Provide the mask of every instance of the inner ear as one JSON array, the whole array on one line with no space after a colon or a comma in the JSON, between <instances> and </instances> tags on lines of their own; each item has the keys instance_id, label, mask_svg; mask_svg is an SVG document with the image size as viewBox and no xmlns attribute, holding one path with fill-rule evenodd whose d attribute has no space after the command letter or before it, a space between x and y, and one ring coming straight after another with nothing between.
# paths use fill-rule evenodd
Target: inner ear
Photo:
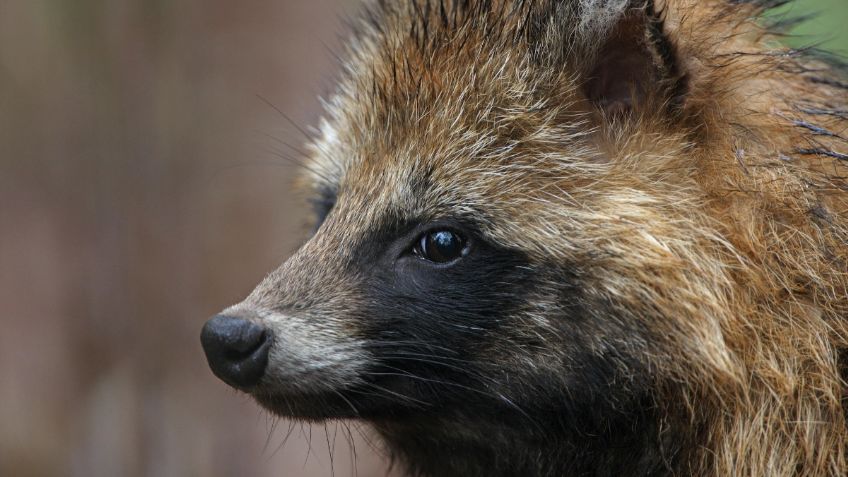
<instances>
[{"instance_id":1,"label":"inner ear","mask_svg":"<svg viewBox=\"0 0 848 477\"><path fill-rule=\"evenodd\" d=\"M628 10L611 30L595 56L594 64L589 68L584 88L588 99L607 115L617 116L639 108L655 99L668 104L669 100L678 100L682 90L676 83L683 81L678 72L676 61L676 52L664 32L662 22L650 6Z\"/></svg>"}]
</instances>

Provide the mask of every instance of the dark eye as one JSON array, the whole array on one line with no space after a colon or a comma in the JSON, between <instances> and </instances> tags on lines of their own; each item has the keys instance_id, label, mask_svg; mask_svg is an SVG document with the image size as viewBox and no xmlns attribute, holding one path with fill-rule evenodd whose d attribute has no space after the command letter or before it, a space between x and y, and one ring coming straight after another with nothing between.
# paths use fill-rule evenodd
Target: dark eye
<instances>
[{"instance_id":1,"label":"dark eye","mask_svg":"<svg viewBox=\"0 0 848 477\"><path fill-rule=\"evenodd\" d=\"M437 263L445 263L453 261L461 257L466 253L467 247L467 241L457 233L449 230L439 230L426 233L420 237L414 249L415 254L427 260Z\"/></svg>"}]
</instances>

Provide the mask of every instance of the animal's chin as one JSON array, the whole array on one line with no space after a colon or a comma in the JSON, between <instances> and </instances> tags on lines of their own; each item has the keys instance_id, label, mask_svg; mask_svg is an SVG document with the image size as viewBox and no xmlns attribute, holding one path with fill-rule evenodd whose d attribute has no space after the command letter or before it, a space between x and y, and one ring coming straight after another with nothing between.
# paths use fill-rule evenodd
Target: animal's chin
<instances>
[{"instance_id":1,"label":"animal's chin","mask_svg":"<svg viewBox=\"0 0 848 477\"><path fill-rule=\"evenodd\" d=\"M346 390L314 393L251 392L252 397L263 407L274 414L283 417L312 421L320 421L338 419L377 419L401 415L409 411L382 397L370 395L358 390Z\"/></svg>"}]
</instances>

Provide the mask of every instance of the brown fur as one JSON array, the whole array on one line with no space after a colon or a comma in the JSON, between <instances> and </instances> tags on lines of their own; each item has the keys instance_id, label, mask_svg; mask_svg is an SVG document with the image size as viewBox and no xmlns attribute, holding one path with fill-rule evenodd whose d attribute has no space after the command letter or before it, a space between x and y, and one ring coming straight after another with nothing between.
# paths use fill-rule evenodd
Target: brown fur
<instances>
[{"instance_id":1,"label":"brown fur","mask_svg":"<svg viewBox=\"0 0 848 477\"><path fill-rule=\"evenodd\" d=\"M300 253L318 256L344 255L388 209L399 208L416 217L437 218L448 213L481 217L486 237L494 243L524 251L533 263L571 263L586 292L581 299L600 324L613 319L639 330L629 339L599 334L589 346L600 353L612 348L640 358L663 425L684 445L670 470L677 475L724 476L848 475L844 362L848 337L848 82L833 65L810 54L783 48L758 18L764 2L668 0L654 4L677 61L677 69L627 115L600 112L584 95L582 87L621 11L573 7L579 2L409 1L372 6L360 25L338 94L330 101L311 165L313 187L338 189L340 199L322 229L346 231L331 238L318 237ZM544 311L550 298L540 289L536 309L523 311L524 326L488 350L488 358L507 369L521 369L530 351L515 343L558 339ZM299 266L289 264L256 292L250 302L274 307L280 278ZM431 185L423 196L413 192L406 178L425 169ZM533 358L536 367L555 370L574 365L567 357ZM686 90L670 96L675 83Z\"/></svg>"},{"instance_id":2,"label":"brown fur","mask_svg":"<svg viewBox=\"0 0 848 477\"><path fill-rule=\"evenodd\" d=\"M428 157L442 158L438 173L454 177L451 186L473 191L502 208L498 213L514 220L507 227L493 223L490 233L505 243L575 263L591 263L599 295L612 295L627 314L656 309L667 320L650 324L682 359L654 363L668 393L667 402L686 406L703 442L690 458L692 475L845 475L847 433L844 414L845 384L839 372L840 353L845 353L848 310L848 166L846 141L848 89L825 80L833 75L830 65L780 46L755 19L759 9L713 1L668 1L664 6L666 24L689 73L690 89L679 121L643 112L634 126L615 124L586 138L587 108L576 96L573 71L547 72L540 78L528 68L518 46L504 46L526 28L518 14L487 30L487 24L501 21L502 12L445 32L435 11L426 22L404 4L382 21L383 32L366 34L350 67L355 90L335 104L360 152L368 142L369 160ZM560 148L564 138L599 142L609 162L563 165L542 155ZM516 176L527 196L473 171L470 160L497 164L509 175L526 168L535 173ZM594 155L589 146L571 152L575 157ZM572 204L592 204L591 210L576 210ZM571 237L567 244L551 237L560 234ZM510 8L495 1L490 11ZM488 98L489 104L473 104L476 97ZM661 104L643 110L662 110Z\"/></svg>"}]
</instances>

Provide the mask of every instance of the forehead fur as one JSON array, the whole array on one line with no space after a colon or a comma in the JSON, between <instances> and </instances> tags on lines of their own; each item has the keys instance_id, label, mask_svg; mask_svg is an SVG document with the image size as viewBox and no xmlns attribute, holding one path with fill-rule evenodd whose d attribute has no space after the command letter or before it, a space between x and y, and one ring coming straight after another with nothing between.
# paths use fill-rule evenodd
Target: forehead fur
<instances>
[{"instance_id":1,"label":"forehead fur","mask_svg":"<svg viewBox=\"0 0 848 477\"><path fill-rule=\"evenodd\" d=\"M615 137L600 134L596 114L580 92L580 84L605 32L624 13L626 2L521 2L430 2L420 1L374 4L362 22L337 94L331 99L321 137L314 147L316 182L339 193L339 208L358 211L356 225L368 227L390 207L423 221L441 216L473 215L494 241L537 252L540 257L577 259L575 252L599 249L593 244L580 244L580 236L596 242L595 230L614 216L621 224L645 222L647 209L660 202L680 204L680 211L653 208L652 213L681 214L692 202L691 164L680 163L689 142L684 133L646 116L635 134ZM642 190L659 179L670 180L672 187L659 192ZM553 236L571 236L570 241L550 240ZM573 206L594 203L592 210Z\"/></svg>"},{"instance_id":2,"label":"forehead fur","mask_svg":"<svg viewBox=\"0 0 848 477\"><path fill-rule=\"evenodd\" d=\"M391 205L424 219L439 215L473 213L478 218L511 217L512 226L521 236L506 238L507 231L492 222L493 232L512 244L534 237L526 232L562 223L560 219L544 216L557 208L545 204L566 199L582 186L595 195L602 190L593 183L616 167L597 141L592 109L579 92L580 81L604 32L623 13L626 2L411 2L374 4L362 23L339 91L328 106L329 117L322 124L322 138L315 144L317 181L346 198L367 201L369 214ZM684 147L686 140L659 126L648 129L639 154L651 154L650 142L659 144L657 156ZM547 237L536 237L536 244L522 243L525 248L552 246ZM520 217L533 218L535 224L521 223Z\"/></svg>"}]
</instances>

